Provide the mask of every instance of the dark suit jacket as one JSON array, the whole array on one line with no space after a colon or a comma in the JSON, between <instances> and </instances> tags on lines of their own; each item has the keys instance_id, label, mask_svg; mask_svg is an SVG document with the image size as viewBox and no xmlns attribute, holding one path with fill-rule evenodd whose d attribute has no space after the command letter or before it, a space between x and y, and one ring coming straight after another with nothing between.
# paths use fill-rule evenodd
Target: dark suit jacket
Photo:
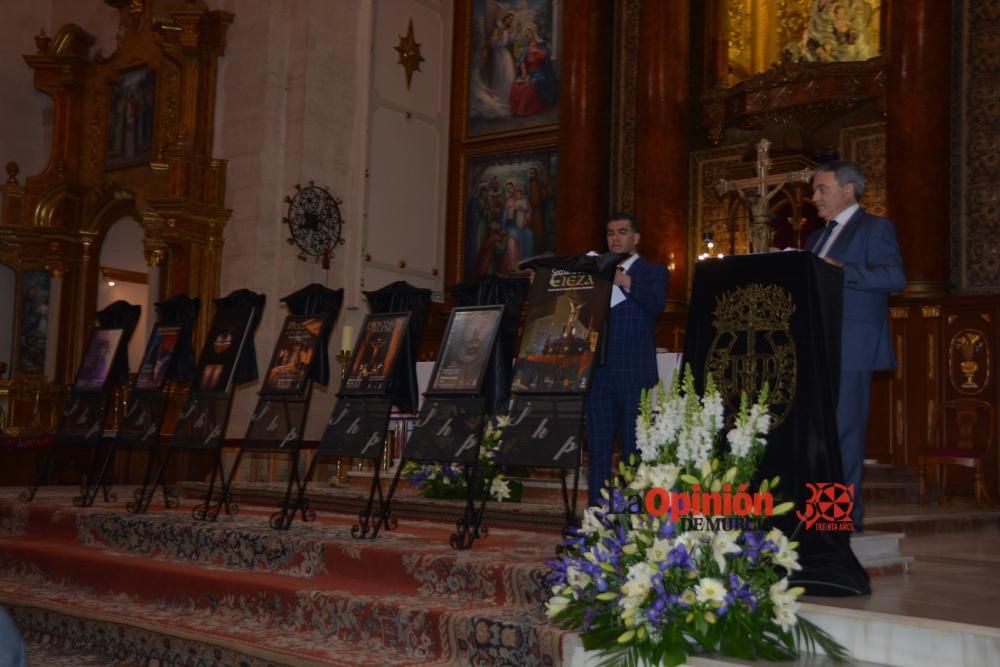
<instances>
[{"instance_id":1,"label":"dark suit jacket","mask_svg":"<svg viewBox=\"0 0 1000 667\"><path fill-rule=\"evenodd\" d=\"M841 231L827 255L844 263L843 312L841 370L873 370L894 368L896 363L891 344L888 316L888 295L901 290L907 284L894 225L889 219L869 214L859 208ZM821 230L807 238L806 248L816 253Z\"/></svg>"},{"instance_id":2,"label":"dark suit jacket","mask_svg":"<svg viewBox=\"0 0 1000 667\"><path fill-rule=\"evenodd\" d=\"M668 272L664 267L646 260L639 256L627 271L632 280L630 291L625 293L626 299L615 307L610 309L606 328L605 363L595 369L592 385L646 387L654 385L658 380L656 359L655 326L656 317L664 310L668 280Z\"/></svg>"}]
</instances>

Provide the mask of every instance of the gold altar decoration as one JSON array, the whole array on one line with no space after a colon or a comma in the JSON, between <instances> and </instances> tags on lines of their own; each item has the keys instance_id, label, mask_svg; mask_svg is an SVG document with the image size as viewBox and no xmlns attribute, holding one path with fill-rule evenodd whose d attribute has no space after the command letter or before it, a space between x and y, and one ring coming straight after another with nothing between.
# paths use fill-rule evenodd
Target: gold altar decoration
<instances>
[{"instance_id":1,"label":"gold altar decoration","mask_svg":"<svg viewBox=\"0 0 1000 667\"><path fill-rule=\"evenodd\" d=\"M116 48L109 56L94 50L95 38L74 24L66 24L53 35L35 34L36 52L23 57L33 71L35 88L53 99L54 114L49 161L41 173L19 180L19 166L8 162L6 183L0 187L0 262L15 269L19 286L25 271L45 271L62 279L56 331L48 343L55 346L54 386L71 383L96 307L100 249L108 229L122 217L132 217L144 229L143 252L148 265L161 267L160 297L184 292L208 305L218 296L223 232L231 212L224 207L226 162L212 157L218 58L223 55L227 29L235 17L228 12L209 9L205 0L178 3L165 0L104 0L119 15ZM196 348L200 346L211 318L201 317L196 332ZM40 377L28 377L14 365L12 383L38 382ZM15 314L21 306L19 293Z\"/></svg>"},{"instance_id":2,"label":"gold altar decoration","mask_svg":"<svg viewBox=\"0 0 1000 667\"><path fill-rule=\"evenodd\" d=\"M412 16L408 22L407 32L405 36L399 36L399 44L394 48L398 55L398 64L403 66L406 78L406 89L410 89L413 72L420 71L420 63L425 61L420 51L420 43L416 42L414 35Z\"/></svg>"},{"instance_id":3,"label":"gold altar decoration","mask_svg":"<svg viewBox=\"0 0 1000 667\"><path fill-rule=\"evenodd\" d=\"M991 378L991 353L987 334L981 330L971 329L964 329L952 335L948 348L948 362L950 381L953 388L961 394L972 395L981 393L987 386Z\"/></svg>"},{"instance_id":4,"label":"gold altar decoration","mask_svg":"<svg viewBox=\"0 0 1000 667\"><path fill-rule=\"evenodd\" d=\"M881 42L882 0L726 0L726 10L723 15L727 23L729 79L725 85L731 85L766 71L773 65L782 61L805 62L839 62L864 61L879 54Z\"/></svg>"},{"instance_id":5,"label":"gold altar decoration","mask_svg":"<svg viewBox=\"0 0 1000 667\"><path fill-rule=\"evenodd\" d=\"M725 292L719 300L713 313L716 336L711 345L706 360L705 373L711 374L726 405L726 412L733 415L737 412L744 392L754 400L766 382L770 388L770 410L773 420L772 429L780 425L791 411L796 390L797 366L796 344L792 336L790 321L796 307L791 295L778 285L751 284Z\"/></svg>"}]
</instances>

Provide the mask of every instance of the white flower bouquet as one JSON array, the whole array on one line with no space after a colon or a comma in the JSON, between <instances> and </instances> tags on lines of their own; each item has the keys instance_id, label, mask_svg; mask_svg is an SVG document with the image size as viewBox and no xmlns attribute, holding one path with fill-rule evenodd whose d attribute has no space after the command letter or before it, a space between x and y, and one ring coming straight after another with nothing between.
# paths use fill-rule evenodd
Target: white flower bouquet
<instances>
[{"instance_id":1,"label":"white flower bouquet","mask_svg":"<svg viewBox=\"0 0 1000 667\"><path fill-rule=\"evenodd\" d=\"M720 654L747 660L789 660L801 649L815 651L817 645L838 662L847 658L846 650L817 626L797 615L802 588L789 586L788 574L800 569L796 547L778 528L767 528L767 517L790 512L793 503L774 504L770 492L780 480L764 480L750 493L770 425L767 387L752 406L745 394L731 428L726 430L723 400L709 378L704 398L697 395L689 368L681 386L676 379L668 391L661 387L655 407L649 393L643 396L637 427L638 457L620 467L621 477L602 491L606 501L585 511L581 525L566 540L560 558L550 561L552 594L545 611L559 626L580 631L585 649L599 651L612 663L676 666L694 654Z\"/></svg>"},{"instance_id":2,"label":"white flower bouquet","mask_svg":"<svg viewBox=\"0 0 1000 667\"><path fill-rule=\"evenodd\" d=\"M496 464L495 456L501 442L503 429L509 424L509 416L501 416L488 419L483 435L479 452L478 468L475 477L476 489L473 497L478 500L491 498L499 502L519 502L523 493L523 486L521 482L507 478L502 468ZM403 475L411 485L418 487L423 497L443 499L465 499L467 495L467 482L463 465L455 463L422 464L411 462L404 467Z\"/></svg>"}]
</instances>

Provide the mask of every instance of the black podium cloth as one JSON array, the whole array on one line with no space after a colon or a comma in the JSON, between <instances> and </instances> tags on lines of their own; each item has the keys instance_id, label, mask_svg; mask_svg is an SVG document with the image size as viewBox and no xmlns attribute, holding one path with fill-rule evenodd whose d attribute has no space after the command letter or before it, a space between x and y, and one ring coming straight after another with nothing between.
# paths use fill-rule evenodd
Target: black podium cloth
<instances>
[{"instance_id":1,"label":"black podium cloth","mask_svg":"<svg viewBox=\"0 0 1000 667\"><path fill-rule=\"evenodd\" d=\"M772 391L771 415L774 420L759 473L760 480L780 475L781 483L773 492L775 504L788 500L795 502L794 512L774 519L774 524L799 543L801 570L791 578L815 595L870 594L869 578L850 548L850 531L810 529L799 519L812 495L807 483L844 482L836 422L836 403L838 395L843 272L807 252L787 252L706 260L697 264L685 340L684 363L692 366L698 392L704 391L704 379L710 371L731 413L738 409L741 391L756 392L766 380Z\"/></svg>"},{"instance_id":2,"label":"black podium cloth","mask_svg":"<svg viewBox=\"0 0 1000 667\"><path fill-rule=\"evenodd\" d=\"M329 336L338 317L343 303L344 293L343 288L333 290L317 283L313 283L284 297L280 300L287 305L291 314L296 315L325 317L326 321L320 333L317 353L314 357L308 378L325 387L330 381L330 359L328 347Z\"/></svg>"},{"instance_id":3,"label":"black podium cloth","mask_svg":"<svg viewBox=\"0 0 1000 667\"><path fill-rule=\"evenodd\" d=\"M486 399L486 411L496 414L506 413L508 409L518 326L522 309L531 283L525 278L504 278L488 275L477 281L458 284L449 289L456 307L505 304L495 353L483 382L483 394Z\"/></svg>"},{"instance_id":4,"label":"black podium cloth","mask_svg":"<svg viewBox=\"0 0 1000 667\"><path fill-rule=\"evenodd\" d=\"M416 287L404 281L397 281L377 290L363 292L369 303L370 310L372 314L410 312L410 317L407 335L407 344L403 347L397 360L390 388L390 397L393 403L403 413L416 413L419 403L419 397L416 373L416 355L428 317L428 309L431 299L431 290Z\"/></svg>"},{"instance_id":5,"label":"black podium cloth","mask_svg":"<svg viewBox=\"0 0 1000 667\"><path fill-rule=\"evenodd\" d=\"M108 328L122 329L122 335L115 358L108 373L107 382L116 383L126 380L129 374L128 345L137 325L141 315L141 306L131 304L123 300L117 300L95 314L99 327Z\"/></svg>"},{"instance_id":6,"label":"black podium cloth","mask_svg":"<svg viewBox=\"0 0 1000 667\"><path fill-rule=\"evenodd\" d=\"M155 303L158 322L181 325L181 329L173 356L170 362L172 368L167 371L167 379L179 382L189 382L193 380L195 368L195 355L193 343L193 332L199 316L200 308L200 298L192 298L183 294L179 294L166 301Z\"/></svg>"},{"instance_id":7,"label":"black podium cloth","mask_svg":"<svg viewBox=\"0 0 1000 667\"><path fill-rule=\"evenodd\" d=\"M232 292L226 296L215 300L217 310L235 307L254 307L254 312L241 355L237 362L233 379L233 384L237 385L256 380L259 376L254 342L256 329L261 321L264 307L266 303L266 295L246 289L240 289Z\"/></svg>"}]
</instances>

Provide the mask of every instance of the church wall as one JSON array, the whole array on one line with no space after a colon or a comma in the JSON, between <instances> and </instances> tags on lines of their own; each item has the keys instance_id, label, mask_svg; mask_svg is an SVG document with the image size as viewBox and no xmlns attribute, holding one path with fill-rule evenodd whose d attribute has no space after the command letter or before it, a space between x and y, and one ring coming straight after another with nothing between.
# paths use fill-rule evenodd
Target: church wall
<instances>
[{"instance_id":1,"label":"church wall","mask_svg":"<svg viewBox=\"0 0 1000 667\"><path fill-rule=\"evenodd\" d=\"M226 230L220 294L244 287L267 293L269 303L257 336L258 366L265 369L285 311L278 299L312 282L345 290L344 308L330 342L333 355L341 348L342 327L350 324L356 336L367 309L361 290L374 290L398 279L440 291L444 219L443 214L451 2L290 0L266 3L249 0L227 0L218 7L236 15L220 70L217 113L217 155L229 161L226 205L234 211ZM280 220L288 211L283 199L311 180L341 199L345 243L335 249L329 268L297 259L298 249L287 244L288 229ZM424 59L408 90L395 47L405 34L409 16ZM318 439L335 401L336 378L327 389L316 387L305 439ZM228 437L241 437L260 387L253 385L238 390Z\"/></svg>"}]
</instances>

